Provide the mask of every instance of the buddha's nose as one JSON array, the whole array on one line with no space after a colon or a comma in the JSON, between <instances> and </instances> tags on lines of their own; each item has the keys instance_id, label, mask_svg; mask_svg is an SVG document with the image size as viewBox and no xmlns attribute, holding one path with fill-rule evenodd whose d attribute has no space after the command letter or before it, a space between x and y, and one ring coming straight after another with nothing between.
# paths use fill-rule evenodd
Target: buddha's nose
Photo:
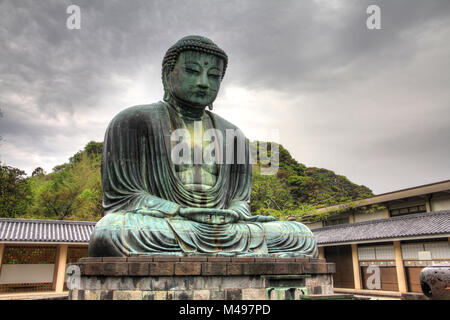
<instances>
[{"instance_id":1,"label":"buddha's nose","mask_svg":"<svg viewBox=\"0 0 450 320\"><path fill-rule=\"evenodd\" d=\"M209 88L209 84L207 75L206 73L202 73L199 77L197 83L198 86L203 89L207 89Z\"/></svg>"}]
</instances>

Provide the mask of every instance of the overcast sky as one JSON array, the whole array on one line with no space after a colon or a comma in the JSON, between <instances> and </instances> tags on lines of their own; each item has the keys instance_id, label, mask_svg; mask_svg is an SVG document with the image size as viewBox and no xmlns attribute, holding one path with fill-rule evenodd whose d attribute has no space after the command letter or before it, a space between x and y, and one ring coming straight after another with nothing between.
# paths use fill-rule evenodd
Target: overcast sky
<instances>
[{"instance_id":1,"label":"overcast sky","mask_svg":"<svg viewBox=\"0 0 450 320\"><path fill-rule=\"evenodd\" d=\"M0 121L0 160L8 165L18 167L30 174L39 165L49 172L56 164L61 164L91 140L102 141L105 130L111 118L125 107L162 101L161 62L167 48L184 35L199 34L210 38L226 51L229 57L229 66L214 107L216 112L238 126L252 139L270 139L273 130L279 130L279 140L300 163L332 170L370 188L377 194L439 181L450 178L450 0L399 0L291 1L202 0L182 1L124 1L0 0L0 108L4 114ZM68 30L66 9L72 3L81 8L81 30ZM372 3L381 8L381 30L368 30L366 9Z\"/></svg>"}]
</instances>

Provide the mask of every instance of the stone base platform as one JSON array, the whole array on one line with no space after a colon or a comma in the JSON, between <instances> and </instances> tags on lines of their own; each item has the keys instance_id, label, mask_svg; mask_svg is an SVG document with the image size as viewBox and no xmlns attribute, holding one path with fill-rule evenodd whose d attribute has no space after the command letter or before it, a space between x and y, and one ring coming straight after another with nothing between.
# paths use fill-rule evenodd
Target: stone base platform
<instances>
[{"instance_id":1,"label":"stone base platform","mask_svg":"<svg viewBox=\"0 0 450 320\"><path fill-rule=\"evenodd\" d=\"M228 300L262 300L273 299L280 300L303 299L310 295L333 296L333 282L332 275L335 271L335 263L326 263L324 259L296 258L243 258L192 256L181 257L167 256L152 256L154 257L105 258L82 258L78 263L70 265L67 269L68 276L69 299L74 300Z\"/></svg>"}]
</instances>

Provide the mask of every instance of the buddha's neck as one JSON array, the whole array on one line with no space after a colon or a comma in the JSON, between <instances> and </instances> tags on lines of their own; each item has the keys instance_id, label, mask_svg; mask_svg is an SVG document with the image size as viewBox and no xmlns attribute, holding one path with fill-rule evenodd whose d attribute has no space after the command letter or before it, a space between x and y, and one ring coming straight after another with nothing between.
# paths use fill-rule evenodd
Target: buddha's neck
<instances>
[{"instance_id":1,"label":"buddha's neck","mask_svg":"<svg viewBox=\"0 0 450 320\"><path fill-rule=\"evenodd\" d=\"M201 108L191 107L193 106L187 106L180 103L170 103L171 106L180 114L182 118L184 118L188 120L199 120L204 116L205 112L205 107Z\"/></svg>"}]
</instances>

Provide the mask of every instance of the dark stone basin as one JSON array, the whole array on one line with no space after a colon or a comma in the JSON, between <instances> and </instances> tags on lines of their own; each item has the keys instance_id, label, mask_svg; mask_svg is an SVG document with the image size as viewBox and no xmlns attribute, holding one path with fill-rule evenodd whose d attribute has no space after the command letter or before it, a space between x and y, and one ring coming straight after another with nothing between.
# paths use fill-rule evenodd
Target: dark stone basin
<instances>
[{"instance_id":1,"label":"dark stone basin","mask_svg":"<svg viewBox=\"0 0 450 320\"><path fill-rule=\"evenodd\" d=\"M420 276L420 281L422 290L425 295L430 298L434 300L450 300L450 263L439 263L441 264L432 265L425 268L421 271Z\"/></svg>"}]
</instances>

